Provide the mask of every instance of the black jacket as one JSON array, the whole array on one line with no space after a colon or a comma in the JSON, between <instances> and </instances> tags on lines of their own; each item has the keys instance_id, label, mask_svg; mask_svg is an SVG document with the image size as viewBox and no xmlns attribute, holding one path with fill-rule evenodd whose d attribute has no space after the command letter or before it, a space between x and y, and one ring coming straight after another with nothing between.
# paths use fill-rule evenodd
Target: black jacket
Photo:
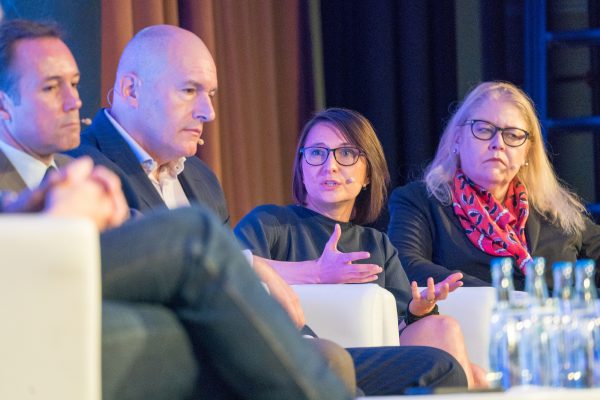
<instances>
[{"instance_id":1,"label":"black jacket","mask_svg":"<svg viewBox=\"0 0 600 400\"><path fill-rule=\"evenodd\" d=\"M428 196L424 182L414 182L402 187L396 188L391 195L389 203L390 219L388 230L388 235L398 251L401 262L410 280L415 280L424 287L427 277L432 276L437 283L453 272L459 270L465 274L464 282L466 286L487 286L491 285L490 262L493 257L475 247L466 236L450 205L442 205L436 198ZM591 258L600 262L600 227L587 218L585 231L577 235L569 235L531 208L526 227L527 242L532 257L544 257L546 261L546 276L549 287L552 288L551 265L557 261L574 261L578 258ZM524 275L518 270L514 272L515 288L521 290L524 286ZM596 286L600 281L600 276L596 274Z\"/></svg>"},{"instance_id":2,"label":"black jacket","mask_svg":"<svg viewBox=\"0 0 600 400\"><path fill-rule=\"evenodd\" d=\"M88 155L93 159L95 164L104 165L116 173L121 179L123 190L130 208L143 212L155 208L166 207L164 201L147 176L130 147L108 119L103 109L96 114L91 126L84 130L81 136L81 145L76 149L66 153L74 157ZM196 157L188 157L185 162L184 169L178 178L190 203L200 203L207 207L217 214L224 224L229 222L229 216L223 191L217 178L207 165Z\"/></svg>"}]
</instances>

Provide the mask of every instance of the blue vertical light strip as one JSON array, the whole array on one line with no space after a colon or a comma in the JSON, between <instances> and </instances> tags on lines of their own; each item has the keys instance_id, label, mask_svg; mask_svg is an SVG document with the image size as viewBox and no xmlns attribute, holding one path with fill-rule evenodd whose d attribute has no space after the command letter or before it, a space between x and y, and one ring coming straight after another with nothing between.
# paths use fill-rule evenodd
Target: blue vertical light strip
<instances>
[{"instance_id":1,"label":"blue vertical light strip","mask_svg":"<svg viewBox=\"0 0 600 400\"><path fill-rule=\"evenodd\" d=\"M524 89L534 101L542 127L542 133L545 139L547 136L547 129L546 122L548 118L547 99L547 42L546 19L546 4L545 0L526 0L525 4L524 21L525 70Z\"/></svg>"},{"instance_id":2,"label":"blue vertical light strip","mask_svg":"<svg viewBox=\"0 0 600 400\"><path fill-rule=\"evenodd\" d=\"M589 45L596 44L600 37L600 31L596 29L572 32L565 32L553 34L547 30L546 0L526 0L524 13L525 67L524 89L534 101L542 127L542 133L545 140L547 140L550 127L561 128L566 130L592 128L600 126L600 116L583 117L567 119L550 119L548 113L548 80L547 60L549 43L556 41L578 43ZM587 204L588 211L594 214L600 214L600 203Z\"/></svg>"}]
</instances>

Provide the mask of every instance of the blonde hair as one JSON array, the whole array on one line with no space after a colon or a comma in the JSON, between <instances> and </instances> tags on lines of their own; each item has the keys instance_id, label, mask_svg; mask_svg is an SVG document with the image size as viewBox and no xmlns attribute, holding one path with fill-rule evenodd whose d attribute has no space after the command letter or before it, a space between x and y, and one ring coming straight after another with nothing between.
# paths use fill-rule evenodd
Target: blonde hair
<instances>
[{"instance_id":1,"label":"blonde hair","mask_svg":"<svg viewBox=\"0 0 600 400\"><path fill-rule=\"evenodd\" d=\"M516 176L527 186L530 205L568 233L577 233L583 231L585 208L577 196L566 188L557 177L546 152L541 131L541 126L532 101L524 92L509 82L493 81L479 84L467 95L447 124L442 136L434 159L425 170L424 179L429 193L444 204L450 204L453 179L460 161L455 153L456 141L465 121L469 119L471 110L483 101L491 98L508 102L520 110L527 125L526 129L529 133L528 165L521 167Z\"/></svg>"}]
</instances>

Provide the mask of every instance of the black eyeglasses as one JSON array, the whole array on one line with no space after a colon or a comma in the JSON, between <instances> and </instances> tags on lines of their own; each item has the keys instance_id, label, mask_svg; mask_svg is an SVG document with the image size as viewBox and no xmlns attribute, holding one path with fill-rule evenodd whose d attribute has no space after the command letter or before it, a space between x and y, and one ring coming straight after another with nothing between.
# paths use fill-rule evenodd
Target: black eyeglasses
<instances>
[{"instance_id":1,"label":"black eyeglasses","mask_svg":"<svg viewBox=\"0 0 600 400\"><path fill-rule=\"evenodd\" d=\"M479 140L488 141L492 139L496 134L498 132L500 132L503 140L506 145L512 147L519 147L525 143L529 136L529 132L522 129L513 127L501 128L487 121L481 120L468 120L462 125L470 125L473 136Z\"/></svg>"},{"instance_id":2,"label":"black eyeglasses","mask_svg":"<svg viewBox=\"0 0 600 400\"><path fill-rule=\"evenodd\" d=\"M322 147L312 146L314 147L301 147L300 152L304 157L305 161L310 165L315 166L323 165L328 159L329 153L333 153L335 159L341 166L350 166L356 164L360 156L365 154L361 149L354 147L340 147L333 149Z\"/></svg>"}]
</instances>

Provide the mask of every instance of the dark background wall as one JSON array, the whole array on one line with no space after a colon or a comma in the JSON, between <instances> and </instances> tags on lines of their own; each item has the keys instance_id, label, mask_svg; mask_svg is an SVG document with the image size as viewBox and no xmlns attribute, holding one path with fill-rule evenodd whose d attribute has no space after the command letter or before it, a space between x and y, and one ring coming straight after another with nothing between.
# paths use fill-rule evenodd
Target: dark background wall
<instances>
[{"instance_id":1,"label":"dark background wall","mask_svg":"<svg viewBox=\"0 0 600 400\"><path fill-rule=\"evenodd\" d=\"M449 1L427 1L423 2L384 0L373 2L351 2L343 0L322 1L323 52L325 75L326 100L327 106L341 106L358 110L371 120L384 146L394 187L407 179L416 176L431 156L437 144L437 133L442 131L449 104L456 100L457 92L456 49L454 11L454 3Z\"/></svg>"},{"instance_id":2,"label":"dark background wall","mask_svg":"<svg viewBox=\"0 0 600 400\"><path fill-rule=\"evenodd\" d=\"M322 20L325 93L326 105L353 108L365 114L372 122L384 146L394 186L418 178L424 166L431 160L446 121L457 103L473 85L486 80L507 80L523 87L525 74L524 31L530 26L524 18L526 1L522 0L471 0L437 1L380 0L375 2L350 2L342 0L322 0L321 5ZM551 48L549 52L548 91L549 117L582 116L600 113L594 105L595 92L599 93L597 82L600 69L594 63L594 47ZM597 178L598 135L593 132L574 132L546 131L546 137L550 156L560 177L588 202L599 201ZM566 1L546 1L548 28L554 31L598 27L594 0ZM386 215L377 226L384 227Z\"/></svg>"}]
</instances>

